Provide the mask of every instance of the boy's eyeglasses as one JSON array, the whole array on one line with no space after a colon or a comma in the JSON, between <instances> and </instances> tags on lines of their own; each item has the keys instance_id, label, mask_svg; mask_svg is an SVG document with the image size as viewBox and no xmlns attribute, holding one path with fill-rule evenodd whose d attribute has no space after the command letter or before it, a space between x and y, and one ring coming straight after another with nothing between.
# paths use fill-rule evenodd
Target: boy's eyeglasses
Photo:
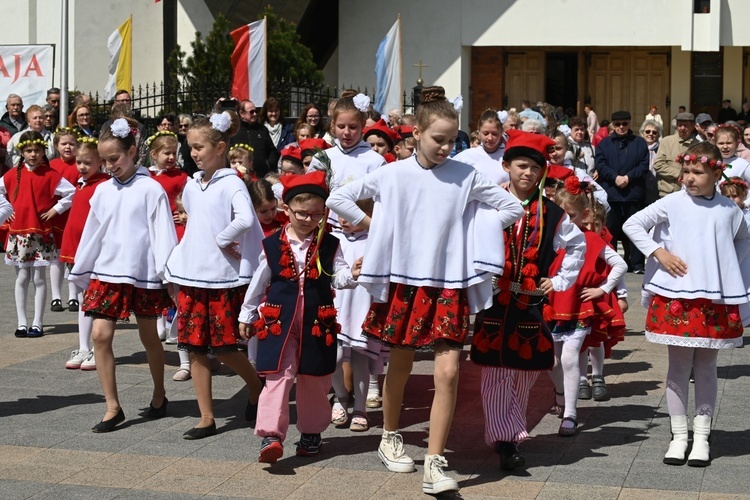
<instances>
[{"instance_id":1,"label":"boy's eyeglasses","mask_svg":"<svg viewBox=\"0 0 750 500\"><path fill-rule=\"evenodd\" d=\"M323 218L325 216L325 212L314 213L310 213L305 211L296 211L290 208L289 210L295 217L298 221L305 221L309 218L312 222L320 222Z\"/></svg>"}]
</instances>

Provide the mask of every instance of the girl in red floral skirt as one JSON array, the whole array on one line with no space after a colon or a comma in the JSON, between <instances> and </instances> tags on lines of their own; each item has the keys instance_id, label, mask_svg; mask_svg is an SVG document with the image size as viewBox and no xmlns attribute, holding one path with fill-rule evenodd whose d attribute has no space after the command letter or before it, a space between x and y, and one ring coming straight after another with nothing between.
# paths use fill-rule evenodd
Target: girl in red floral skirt
<instances>
[{"instance_id":1,"label":"girl in red floral skirt","mask_svg":"<svg viewBox=\"0 0 750 500\"><path fill-rule=\"evenodd\" d=\"M22 133L16 147L21 153L23 160L18 166L4 174L0 180L0 195L5 195L13 206L14 213L9 219L10 229L6 247L5 263L16 267L15 295L18 321L18 326L15 332L16 337L37 338L43 336L43 317L47 292L45 267L58 264L59 250L53 232L53 219L69 209L75 189L62 175L50 168L49 163L45 155L47 144L40 133L30 130ZM34 288L34 317L30 329L27 325L26 304L29 285L33 280Z\"/></svg>"},{"instance_id":2,"label":"girl in red floral skirt","mask_svg":"<svg viewBox=\"0 0 750 500\"><path fill-rule=\"evenodd\" d=\"M650 256L643 285L644 291L652 294L646 321L646 337L649 341L667 345L669 358L666 395L673 438L663 460L665 464L680 465L685 464L688 445L687 403L691 368L695 375L695 417L693 421L693 446L687 460L689 466L703 467L710 464L709 436L717 395L717 378L716 365L719 349L741 346L743 327L738 306L748 302L748 279L741 274L740 263L750 250L750 236L741 211L734 202L718 194L715 187L722 174L721 153L717 147L706 141L694 145L676 159L682 166L682 181L685 189L665 197L632 216L623 226L625 233L644 255ZM661 228L668 223L668 236L656 241L646 232L656 225L655 234L665 235Z\"/></svg>"},{"instance_id":3,"label":"girl in red floral skirt","mask_svg":"<svg viewBox=\"0 0 750 500\"><path fill-rule=\"evenodd\" d=\"M165 280L165 263L178 241L166 193L160 185L152 179L147 169L135 165L137 122L120 117L100 133L98 151L112 178L98 186L90 201L90 209L69 276L80 288L86 288L81 309L94 318L92 330L98 375L106 399L107 409L102 421L93 427L94 432L109 432L126 419L118 397L115 374L115 361L112 346L116 321L127 320L132 312L136 316L140 338L145 348L154 388L149 407L143 415L147 418L165 417L167 405L164 383L164 352L156 328L156 319L171 303Z\"/></svg>"},{"instance_id":4,"label":"girl in red floral skirt","mask_svg":"<svg viewBox=\"0 0 750 500\"><path fill-rule=\"evenodd\" d=\"M413 134L417 142L417 154L400 162L398 168L381 168L347 184L332 193L327 205L347 221L370 229L359 283L373 296L374 302L363 326L365 333L391 346L391 356L383 392L384 429L378 453L385 466L394 473L415 471L413 460L405 454L402 438L398 431L405 386L410 374L415 350L428 349L435 351L435 393L431 410L429 437L422 491L434 494L458 489L457 483L442 471L448 464L443 455L455 407L460 353L469 333L469 315L488 307L492 300L491 278L503 268L502 229L524 215L520 203L504 190L468 165L449 158L458 130L458 114L440 86L423 89ZM356 204L358 199L380 197L371 220Z\"/></svg>"},{"instance_id":5,"label":"girl in red floral skirt","mask_svg":"<svg viewBox=\"0 0 750 500\"><path fill-rule=\"evenodd\" d=\"M229 139L239 129L239 119L234 112L225 111L194 120L187 134L192 156L200 170L184 187L182 202L189 217L185 235L168 260L165 277L172 283L179 285L177 297L178 349L189 354L190 370L201 415L198 425L184 433L183 437L190 440L206 438L217 433L213 410L211 369L208 353L214 353L217 359L235 371L247 384L248 398L244 419L255 421L261 382L247 357L238 350L237 342L240 338L237 318L246 289L254 273L261 250L262 231L254 212L245 184L228 165L227 154Z\"/></svg>"},{"instance_id":6,"label":"girl in red floral skirt","mask_svg":"<svg viewBox=\"0 0 750 500\"><path fill-rule=\"evenodd\" d=\"M584 222L590 214L593 201L593 186L581 181L574 174L566 179L563 187L557 189L554 201L565 210L571 221L584 231L586 246L582 267L577 276L574 286L564 291L554 291L549 294L549 305L545 317L552 320L550 326L554 340L555 362L551 375L555 387L556 397L555 406L562 421L557 434L563 436L572 436L576 434L577 420L577 404L580 380L579 354L583 344L592 334L598 339L602 336L607 339L606 330L609 324L615 322L624 331L625 325L614 291L620 279L627 271L627 264L597 233L583 229ZM549 268L552 274L557 272L566 253L561 249L556 262Z\"/></svg>"}]
</instances>

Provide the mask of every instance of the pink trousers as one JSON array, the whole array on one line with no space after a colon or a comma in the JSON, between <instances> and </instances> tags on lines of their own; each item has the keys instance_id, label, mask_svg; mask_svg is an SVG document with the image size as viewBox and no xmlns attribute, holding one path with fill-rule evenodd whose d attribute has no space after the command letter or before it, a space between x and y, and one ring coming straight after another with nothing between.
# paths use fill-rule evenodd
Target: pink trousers
<instances>
[{"instance_id":1,"label":"pink trousers","mask_svg":"<svg viewBox=\"0 0 750 500\"><path fill-rule=\"evenodd\" d=\"M535 371L524 371L495 367L482 367L481 374L481 393L485 419L485 442L492 447L497 441L517 443L528 438L528 432L526 426L526 414L530 391L541 372Z\"/></svg>"},{"instance_id":2,"label":"pink trousers","mask_svg":"<svg viewBox=\"0 0 750 500\"><path fill-rule=\"evenodd\" d=\"M255 431L255 435L262 437L275 436L284 442L289 425L289 395L296 377L297 428L300 433L313 434L322 433L331 422L331 408L328 397L331 386L331 375L321 376L297 375L299 355L299 335L292 330L283 349L279 372L266 375L266 384L259 397L258 410Z\"/></svg>"}]
</instances>

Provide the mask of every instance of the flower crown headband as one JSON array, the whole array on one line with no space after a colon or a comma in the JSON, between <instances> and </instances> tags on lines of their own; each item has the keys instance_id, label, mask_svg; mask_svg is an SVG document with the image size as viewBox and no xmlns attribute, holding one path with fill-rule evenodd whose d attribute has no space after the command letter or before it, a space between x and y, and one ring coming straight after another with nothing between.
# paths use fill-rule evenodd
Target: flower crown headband
<instances>
[{"instance_id":1,"label":"flower crown headband","mask_svg":"<svg viewBox=\"0 0 750 500\"><path fill-rule=\"evenodd\" d=\"M178 140L178 135L173 132L167 130L163 130L157 132L149 137L146 141L146 147L150 147L151 143L157 138L163 136L168 136L173 137Z\"/></svg>"},{"instance_id":2,"label":"flower crown headband","mask_svg":"<svg viewBox=\"0 0 750 500\"><path fill-rule=\"evenodd\" d=\"M96 145L98 145L98 139L94 137L84 136L79 136L77 140L80 143L88 143Z\"/></svg>"},{"instance_id":3,"label":"flower crown headband","mask_svg":"<svg viewBox=\"0 0 750 500\"><path fill-rule=\"evenodd\" d=\"M720 182L720 188L733 185L741 187L746 190L750 190L750 186L748 184L744 179L736 177Z\"/></svg>"},{"instance_id":4,"label":"flower crown headband","mask_svg":"<svg viewBox=\"0 0 750 500\"><path fill-rule=\"evenodd\" d=\"M239 143L232 146L231 147L229 151L231 151L230 152L237 149L242 149L248 152L249 153L253 153L254 149L249 145L244 143Z\"/></svg>"},{"instance_id":5,"label":"flower crown headband","mask_svg":"<svg viewBox=\"0 0 750 500\"><path fill-rule=\"evenodd\" d=\"M55 130L55 135L74 135L78 138L81 136L80 131L75 128L71 127L58 127L56 131Z\"/></svg>"},{"instance_id":6,"label":"flower crown headband","mask_svg":"<svg viewBox=\"0 0 750 500\"><path fill-rule=\"evenodd\" d=\"M22 151L25 147L33 145L38 145L45 149L47 148L48 143L41 139L28 139L17 144L16 147L17 150Z\"/></svg>"},{"instance_id":7,"label":"flower crown headband","mask_svg":"<svg viewBox=\"0 0 750 500\"><path fill-rule=\"evenodd\" d=\"M721 160L709 159L705 154L699 157L695 154L681 154L676 157L675 161L678 163L683 164L697 161L704 165L708 165L713 168L718 168L723 171L727 166Z\"/></svg>"}]
</instances>

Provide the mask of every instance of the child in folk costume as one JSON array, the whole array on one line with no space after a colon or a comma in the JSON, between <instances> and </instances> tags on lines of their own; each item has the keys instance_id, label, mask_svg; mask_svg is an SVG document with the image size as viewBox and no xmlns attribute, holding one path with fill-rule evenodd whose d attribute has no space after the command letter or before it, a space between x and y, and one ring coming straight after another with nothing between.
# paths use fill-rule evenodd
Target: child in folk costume
<instances>
[{"instance_id":1,"label":"child in folk costume","mask_svg":"<svg viewBox=\"0 0 750 500\"><path fill-rule=\"evenodd\" d=\"M80 179L76 184L76 190L63 236L60 252L60 261L65 263L72 267L76 253L90 209L90 201L96 189L104 182L110 179L110 176L101 171L102 161L97 149L98 139L91 137L82 137L78 143L75 153L76 166ZM93 349L91 349L90 338L92 330L93 318L87 315L79 308L78 313L79 339L79 348L72 351L71 355L65 365L67 369L95 370L96 366ZM82 302L84 289L77 286L74 282L70 281L75 288L73 295L77 303Z\"/></svg>"},{"instance_id":2,"label":"child in folk costume","mask_svg":"<svg viewBox=\"0 0 750 500\"><path fill-rule=\"evenodd\" d=\"M153 179L157 181L164 189L167 195L179 242L185 232L185 228L178 216L176 202L177 198L182 192L188 180L187 174L177 166L177 152L179 143L177 135L169 131L159 131L147 139L145 143L148 147L152 165L149 169Z\"/></svg>"},{"instance_id":3,"label":"child in folk costume","mask_svg":"<svg viewBox=\"0 0 750 500\"><path fill-rule=\"evenodd\" d=\"M503 123L508 117L508 112L487 108L480 117L477 129L481 147L468 148L456 155L454 159L471 165L492 181L501 184L508 181L508 176L501 163L505 149L506 136L503 131Z\"/></svg>"},{"instance_id":4,"label":"child in folk costume","mask_svg":"<svg viewBox=\"0 0 750 500\"><path fill-rule=\"evenodd\" d=\"M672 438L663 463L678 465L685 464L688 445L688 426L687 411L690 371L695 370L695 416L693 420L693 447L687 459L688 465L702 467L710 464L709 436L716 403L717 383L716 363L719 349L737 347L742 343L743 327L738 307L748 302L748 276L742 276L740 264L750 250L750 236L742 212L734 202L718 194L715 187L721 176L723 165L719 149L708 141L692 146L676 159L682 166L682 182L685 189L666 196L631 217L623 226L623 230L640 251L658 262L655 270L644 278L644 290L652 294L646 321L646 339L652 342L667 345L669 358L666 395L671 424ZM649 236L648 230L661 222L669 224L669 237L660 244Z\"/></svg>"},{"instance_id":5,"label":"child in folk costume","mask_svg":"<svg viewBox=\"0 0 750 500\"><path fill-rule=\"evenodd\" d=\"M388 164L394 162L398 159L393 152L395 145L401 141L401 136L397 131L389 127L385 120L381 118L377 123L363 130L363 136L364 140L369 143L374 151L382 156Z\"/></svg>"},{"instance_id":6,"label":"child in folk costume","mask_svg":"<svg viewBox=\"0 0 750 500\"><path fill-rule=\"evenodd\" d=\"M331 422L338 426L343 426L350 422L347 407L350 393L345 386L343 364L347 360L351 366L353 381L354 406L349 427L351 431L362 432L369 430L369 423L366 412L370 381L372 372L377 377L382 371L384 362L388 355L388 349L380 343L362 334L362 325L372 303L372 298L362 286L353 289L340 291L335 297L334 304L338 312L338 319L342 327L338 337L337 368L332 380L337 399L333 404ZM367 241L368 231L359 226L351 224L340 216L339 222L343 231L333 233L339 240L345 260L352 265L363 257ZM358 205L368 216L372 215L374 204L372 199L357 201Z\"/></svg>"},{"instance_id":7,"label":"child in folk costume","mask_svg":"<svg viewBox=\"0 0 750 500\"><path fill-rule=\"evenodd\" d=\"M72 186L76 186L79 178L79 174L76 164L76 150L78 137L74 129L62 128L57 131L54 136L54 146L59 156L50 161L50 167L64 177ZM64 263L61 258L58 263L50 265L50 282L52 295L51 310L57 312L65 310L61 298L61 291L64 278ZM57 216L52 220L53 232L57 246L61 249L63 236L70 212L66 212ZM79 301L76 297L76 286L69 281L68 293L69 299L67 303L68 310L72 312L79 312Z\"/></svg>"},{"instance_id":8,"label":"child in folk costume","mask_svg":"<svg viewBox=\"0 0 750 500\"><path fill-rule=\"evenodd\" d=\"M5 263L16 267L15 296L18 320L15 336L35 338L43 336L43 317L47 292L45 267L58 263L59 251L54 237L52 219L70 208L75 188L57 172L51 169L45 155L46 143L39 132L27 131L20 135L17 147L22 157L21 163L6 173L0 181L0 194L5 195L12 205L14 214L8 219L10 226L6 245ZM35 287L34 302L34 318L30 329L27 325L26 306L28 288L32 278Z\"/></svg>"},{"instance_id":9,"label":"child in folk costume","mask_svg":"<svg viewBox=\"0 0 750 500\"><path fill-rule=\"evenodd\" d=\"M235 371L247 383L249 399L245 414L245 420L254 421L261 383L253 367L245 355L238 350L237 342L240 338L237 320L245 291L254 273L261 250L262 231L255 215L246 186L233 169L227 167L227 150L230 137L239 129L239 120L236 114L225 111L194 120L187 134L192 156L200 170L185 186L181 200L188 215L188 223L184 238L173 251L166 265L166 280L180 286L177 295L178 348L190 354L190 370L201 415L198 425L184 433L184 439L200 439L217 434L213 410L211 370L208 353L213 352L219 360Z\"/></svg>"},{"instance_id":10,"label":"child in folk costume","mask_svg":"<svg viewBox=\"0 0 750 500\"><path fill-rule=\"evenodd\" d=\"M564 291L554 291L549 294L549 306L545 306L544 317L550 323L555 346L555 364L551 374L556 393L555 408L562 421L558 432L559 436L574 436L577 425L577 402L579 394L580 375L579 360L582 346L595 326L597 341L608 339L608 326L612 324L624 330L624 319L613 291L622 277L627 271L627 263L598 234L584 229L586 248L583 265L578 275L574 286ZM577 177L571 176L566 179L564 186L557 191L555 201L568 214L570 221L582 229L584 222L590 215L593 196L592 186L581 183ZM565 251L561 251L550 269L551 275L557 271L565 257Z\"/></svg>"},{"instance_id":11,"label":"child in folk costume","mask_svg":"<svg viewBox=\"0 0 750 500\"><path fill-rule=\"evenodd\" d=\"M177 210L177 199L182 192L188 179L187 174L177 166L179 142L176 134L168 130L160 130L147 139L145 144L149 151L151 165L149 168L152 178L158 182L166 192L172 214L179 243L186 229ZM173 304L157 319L157 328L160 340L165 341L169 336L172 343L177 336L176 325L173 320L176 312Z\"/></svg>"},{"instance_id":12,"label":"child in folk costume","mask_svg":"<svg viewBox=\"0 0 750 500\"><path fill-rule=\"evenodd\" d=\"M143 415L147 418L161 418L166 415L167 403L164 384L164 351L157 332L156 320L171 303L164 276L166 260L178 242L166 192L150 175L147 168L135 166L137 122L126 118L117 118L100 133L98 150L112 178L98 186L90 201L90 209L75 257L75 262L69 278L86 290L81 308L93 318L92 336L96 353L97 371L107 405L105 416L91 431L99 433L112 431L126 419L118 397L115 374L115 360L112 346L116 322L127 320L132 312L136 316L140 339L145 348L154 388L149 407Z\"/></svg>"},{"instance_id":13,"label":"child in folk costume","mask_svg":"<svg viewBox=\"0 0 750 500\"><path fill-rule=\"evenodd\" d=\"M604 360L611 356L612 347L624 339L625 329L624 318L619 318L615 321L605 319L598 328L592 328L592 334L588 335L583 345L579 359L580 381L578 398L585 400L605 401L609 398L604 376ZM589 217L585 218L582 227L600 236L607 245L611 247L612 237L606 227L606 211L603 205L593 200ZM623 275L617 284L611 300L615 299L623 315L628 309L628 294ZM589 385L587 376L589 361L591 366L591 385ZM612 309L617 310L613 304Z\"/></svg>"},{"instance_id":14,"label":"child in folk costume","mask_svg":"<svg viewBox=\"0 0 750 500\"><path fill-rule=\"evenodd\" d=\"M584 236L563 210L541 194L550 147L555 143L545 136L508 129L509 139L503 159L503 167L510 176L509 192L525 206L525 216L505 232L505 266L497 284L498 292L489 308L477 315L471 354L471 360L482 366L481 392L485 416L485 442L499 453L502 470L511 470L525 467L525 459L518 451L517 444L527 438L526 411L530 390L540 373L553 367L554 361L552 338L540 309L545 296L552 291L562 291L571 287L582 264L585 242ZM560 269L554 276L549 272L558 250L566 252Z\"/></svg>"},{"instance_id":15,"label":"child in folk costume","mask_svg":"<svg viewBox=\"0 0 750 500\"><path fill-rule=\"evenodd\" d=\"M370 103L369 97L350 90L345 90L333 109L332 124L336 138L333 147L325 152L330 161L330 168L333 172L331 184L333 190L378 168L386 163L385 159L373 150L370 144L363 140L363 132ZM328 217L328 222L334 230L340 230L338 215L331 211ZM309 170L320 170L325 168L318 159L314 158L310 165Z\"/></svg>"},{"instance_id":16,"label":"child in folk costume","mask_svg":"<svg viewBox=\"0 0 750 500\"><path fill-rule=\"evenodd\" d=\"M502 259L502 228L522 216L521 205L504 190L468 165L449 158L458 130L458 113L446 98L442 86L423 89L414 133L418 145L416 155L399 163L399 168L379 169L334 191L328 201L328 206L352 224L370 228L360 283L373 296L374 302L363 326L365 334L390 346L391 354L383 392L384 429L377 455L392 472L413 472L415 463L405 452L399 424L405 386L411 372L415 349L435 350L435 394L431 408L429 439L422 485L424 492L434 494L458 489L457 482L443 472L448 463L443 455L455 407L460 351L469 334L469 315L487 307L491 301L491 275L500 271ZM355 204L355 200L378 197L372 220Z\"/></svg>"},{"instance_id":17,"label":"child in folk costume","mask_svg":"<svg viewBox=\"0 0 750 500\"><path fill-rule=\"evenodd\" d=\"M255 211L264 233L266 237L278 231L288 222L288 218L278 207L278 202L271 183L264 179L260 179L250 184L248 188Z\"/></svg>"},{"instance_id":18,"label":"child in folk costume","mask_svg":"<svg viewBox=\"0 0 750 500\"><path fill-rule=\"evenodd\" d=\"M253 153L254 149L248 144L241 143L233 145L230 149L229 154L230 167L236 171L242 180L248 183L258 180L253 169Z\"/></svg>"},{"instance_id":19,"label":"child in folk costume","mask_svg":"<svg viewBox=\"0 0 750 500\"><path fill-rule=\"evenodd\" d=\"M337 239L322 230L328 189L325 172L314 172L309 174L282 176L284 209L291 221L283 229L264 239L259 266L248 288L240 316L240 333L244 339L252 335L258 336L257 370L265 376L266 383L260 396L255 434L263 438L259 458L261 463L275 463L283 454L283 445L289 425L289 394L296 377L297 382L296 393L298 413L297 429L302 433L296 448L297 456L313 456L318 454L322 443L321 434L330 424L330 406L327 395L331 386L331 375L336 369L336 335L339 329L333 304L333 288L353 288L359 273L359 262L350 269L344 259Z\"/></svg>"}]
</instances>

